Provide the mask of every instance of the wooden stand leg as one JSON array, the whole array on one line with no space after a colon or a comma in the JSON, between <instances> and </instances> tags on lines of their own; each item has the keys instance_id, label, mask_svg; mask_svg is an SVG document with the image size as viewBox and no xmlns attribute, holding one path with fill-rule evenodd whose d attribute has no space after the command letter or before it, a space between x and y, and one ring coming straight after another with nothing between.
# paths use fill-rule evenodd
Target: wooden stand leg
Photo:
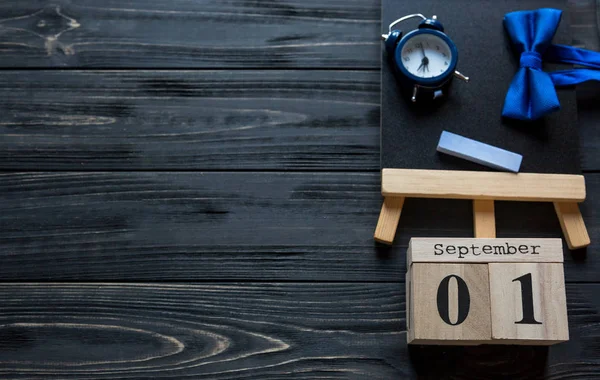
<instances>
[{"instance_id":1,"label":"wooden stand leg","mask_svg":"<svg viewBox=\"0 0 600 380\"><path fill-rule=\"evenodd\" d=\"M375 241L386 244L391 245L394 239L399 221L405 197L385 197L375 232L374 237Z\"/></svg>"},{"instance_id":2,"label":"wooden stand leg","mask_svg":"<svg viewBox=\"0 0 600 380\"><path fill-rule=\"evenodd\" d=\"M496 238L496 230L495 221L494 204L494 200L474 200L473 203L474 236L477 238Z\"/></svg>"},{"instance_id":3,"label":"wooden stand leg","mask_svg":"<svg viewBox=\"0 0 600 380\"><path fill-rule=\"evenodd\" d=\"M577 203L565 203L555 202L554 205L567 244L570 249L576 249L585 247L590 244L590 239L586 227Z\"/></svg>"}]
</instances>

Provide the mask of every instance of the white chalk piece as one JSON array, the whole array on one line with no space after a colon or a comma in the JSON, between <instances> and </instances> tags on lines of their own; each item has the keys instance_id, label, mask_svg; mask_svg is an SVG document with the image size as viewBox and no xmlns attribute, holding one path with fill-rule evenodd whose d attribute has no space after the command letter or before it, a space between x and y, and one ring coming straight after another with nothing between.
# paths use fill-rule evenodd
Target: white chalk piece
<instances>
[{"instance_id":1,"label":"white chalk piece","mask_svg":"<svg viewBox=\"0 0 600 380\"><path fill-rule=\"evenodd\" d=\"M522 160L522 155L515 153L471 139L445 131L443 130L436 151L457 157L493 168L506 171L515 172L519 172L520 167Z\"/></svg>"}]
</instances>

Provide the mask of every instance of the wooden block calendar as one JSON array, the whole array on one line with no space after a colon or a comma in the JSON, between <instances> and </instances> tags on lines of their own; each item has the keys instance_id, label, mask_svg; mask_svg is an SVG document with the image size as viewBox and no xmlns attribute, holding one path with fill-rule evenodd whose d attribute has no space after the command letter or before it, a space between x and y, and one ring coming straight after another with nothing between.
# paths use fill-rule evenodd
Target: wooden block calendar
<instances>
[{"instance_id":1,"label":"wooden block calendar","mask_svg":"<svg viewBox=\"0 0 600 380\"><path fill-rule=\"evenodd\" d=\"M407 339L410 344L463 345L496 344L549 345L567 341L569 337L563 263L562 243L560 239L489 239L457 238L413 238L410 242L407 254L407 273L406 278L407 300Z\"/></svg>"}]
</instances>

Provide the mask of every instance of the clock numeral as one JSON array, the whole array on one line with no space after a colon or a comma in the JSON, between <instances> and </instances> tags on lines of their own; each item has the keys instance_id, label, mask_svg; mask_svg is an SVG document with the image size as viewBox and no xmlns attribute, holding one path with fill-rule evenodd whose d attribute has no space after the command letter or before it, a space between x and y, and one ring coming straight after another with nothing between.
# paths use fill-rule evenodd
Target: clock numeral
<instances>
[{"instance_id":1,"label":"clock numeral","mask_svg":"<svg viewBox=\"0 0 600 380\"><path fill-rule=\"evenodd\" d=\"M407 49L408 54L409 53L412 53L414 51L412 50L414 49L411 48Z\"/></svg>"},{"instance_id":2,"label":"clock numeral","mask_svg":"<svg viewBox=\"0 0 600 380\"><path fill-rule=\"evenodd\" d=\"M405 62L409 62L410 61L410 57L406 56L403 58Z\"/></svg>"},{"instance_id":3,"label":"clock numeral","mask_svg":"<svg viewBox=\"0 0 600 380\"><path fill-rule=\"evenodd\" d=\"M444 63L445 66L448 66L448 62L446 60Z\"/></svg>"},{"instance_id":4,"label":"clock numeral","mask_svg":"<svg viewBox=\"0 0 600 380\"><path fill-rule=\"evenodd\" d=\"M447 57L446 53L442 53L443 58L444 57Z\"/></svg>"},{"instance_id":5,"label":"clock numeral","mask_svg":"<svg viewBox=\"0 0 600 380\"><path fill-rule=\"evenodd\" d=\"M422 43L415 43L415 48L419 49L422 48L423 44L422 46Z\"/></svg>"},{"instance_id":6,"label":"clock numeral","mask_svg":"<svg viewBox=\"0 0 600 380\"><path fill-rule=\"evenodd\" d=\"M436 50L439 51L440 51L440 49L439 45L436 45Z\"/></svg>"}]
</instances>

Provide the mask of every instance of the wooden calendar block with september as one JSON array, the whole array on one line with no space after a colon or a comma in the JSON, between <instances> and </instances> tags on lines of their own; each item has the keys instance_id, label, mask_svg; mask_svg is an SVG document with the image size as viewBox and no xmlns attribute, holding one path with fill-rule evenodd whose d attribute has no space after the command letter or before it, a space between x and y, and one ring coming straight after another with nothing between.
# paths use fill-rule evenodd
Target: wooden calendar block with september
<instances>
[{"instance_id":1,"label":"wooden calendar block with september","mask_svg":"<svg viewBox=\"0 0 600 380\"><path fill-rule=\"evenodd\" d=\"M464 238L416 238L411 240L407 255L407 340L413 344L436 344L459 345L494 344L549 345L569 340L563 264L562 243L560 239L486 239Z\"/></svg>"}]
</instances>

